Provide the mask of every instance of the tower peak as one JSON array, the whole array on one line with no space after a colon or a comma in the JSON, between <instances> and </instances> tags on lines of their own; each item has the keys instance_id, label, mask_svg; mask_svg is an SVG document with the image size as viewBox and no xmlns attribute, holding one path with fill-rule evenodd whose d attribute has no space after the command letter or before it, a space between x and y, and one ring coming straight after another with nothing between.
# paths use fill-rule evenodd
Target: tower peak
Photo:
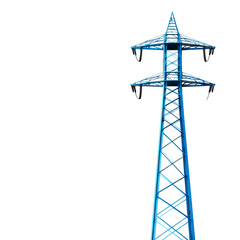
<instances>
[{"instance_id":1,"label":"tower peak","mask_svg":"<svg viewBox=\"0 0 240 240\"><path fill-rule=\"evenodd\" d=\"M176 22L173 12L172 11L169 21L168 26L166 32L166 34L175 34L179 35L179 33Z\"/></svg>"}]
</instances>

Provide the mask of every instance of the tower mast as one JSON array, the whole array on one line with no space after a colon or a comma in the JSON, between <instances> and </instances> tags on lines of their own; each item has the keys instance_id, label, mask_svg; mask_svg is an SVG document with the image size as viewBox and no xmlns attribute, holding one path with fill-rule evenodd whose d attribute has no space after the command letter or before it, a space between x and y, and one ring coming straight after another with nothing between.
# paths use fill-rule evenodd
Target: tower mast
<instances>
[{"instance_id":1,"label":"tower mast","mask_svg":"<svg viewBox=\"0 0 240 240\"><path fill-rule=\"evenodd\" d=\"M152 225L152 235L151 240L176 239L180 239L195 240L194 224L192 202L190 182L185 125L183 103L183 87L209 86L209 92L213 91L215 84L203 80L182 72L182 50L188 50L203 49L204 59L207 62L205 49L209 49L209 56L213 54L215 47L193 39L180 34L174 16L172 12L165 35L149 40L131 47L134 54L139 62L142 58L142 51L146 49L157 50L163 50L163 73L152 76L135 83L131 84L132 89L136 94L136 87L140 86L140 93L138 98L141 98L142 90L142 86L163 87L163 95L159 142L158 159L154 200L154 205ZM137 51L140 51L140 58L137 57Z\"/></svg>"}]
</instances>

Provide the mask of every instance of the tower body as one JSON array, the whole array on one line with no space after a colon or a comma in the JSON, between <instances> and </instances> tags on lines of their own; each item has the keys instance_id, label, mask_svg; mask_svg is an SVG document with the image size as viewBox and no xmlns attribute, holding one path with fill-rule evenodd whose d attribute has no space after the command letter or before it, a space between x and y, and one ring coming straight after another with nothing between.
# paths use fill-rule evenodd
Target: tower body
<instances>
[{"instance_id":1,"label":"tower body","mask_svg":"<svg viewBox=\"0 0 240 240\"><path fill-rule=\"evenodd\" d=\"M183 50L203 49L205 58L205 50L209 48L209 54L213 54L214 47L179 34L173 13L172 12L169 22L166 33L160 37L143 42L132 47L134 55L138 54L136 49L140 49L141 58L143 49L163 50L163 72L130 85L136 93L136 86L140 86L141 90L143 86L163 87L163 93L161 117L159 143L157 171L156 176L156 184L154 198L154 204L151 240L161 240L166 239L171 240L180 239L195 240L193 212L190 182L187 148L183 103L183 87L204 86L210 86L211 91L215 85L211 83L182 72L182 54Z\"/></svg>"}]
</instances>

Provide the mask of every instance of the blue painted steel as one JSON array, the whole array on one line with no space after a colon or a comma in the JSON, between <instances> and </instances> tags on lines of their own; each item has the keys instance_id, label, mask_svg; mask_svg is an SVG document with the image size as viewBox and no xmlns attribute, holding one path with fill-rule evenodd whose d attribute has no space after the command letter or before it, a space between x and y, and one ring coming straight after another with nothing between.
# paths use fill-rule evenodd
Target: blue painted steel
<instances>
[{"instance_id":1,"label":"blue painted steel","mask_svg":"<svg viewBox=\"0 0 240 240\"><path fill-rule=\"evenodd\" d=\"M189 171L184 115L183 102L183 87L209 86L213 88L214 84L182 72L182 50L204 49L210 49L212 52L215 47L187 37L179 33L173 13L172 12L168 25L166 33L158 37L133 46L132 49L142 49L163 50L163 73L157 74L132 84L131 86L163 87L163 93L161 118L158 157L154 203L152 226L152 240L161 240L166 239L171 240L178 239L195 240L193 213Z\"/></svg>"},{"instance_id":2,"label":"blue painted steel","mask_svg":"<svg viewBox=\"0 0 240 240\"><path fill-rule=\"evenodd\" d=\"M187 206L188 218L189 231L190 239L193 240L195 239L194 226L193 214L192 205L192 201L190 183L189 171L188 158L187 149L186 136L185 125L184 116L183 103L182 88L181 84L179 85L180 91L180 100L179 98L180 106L179 108L180 112L180 121L182 132L181 136L182 138L183 157L184 165L184 173L186 177L185 182L185 187L187 199Z\"/></svg>"}]
</instances>

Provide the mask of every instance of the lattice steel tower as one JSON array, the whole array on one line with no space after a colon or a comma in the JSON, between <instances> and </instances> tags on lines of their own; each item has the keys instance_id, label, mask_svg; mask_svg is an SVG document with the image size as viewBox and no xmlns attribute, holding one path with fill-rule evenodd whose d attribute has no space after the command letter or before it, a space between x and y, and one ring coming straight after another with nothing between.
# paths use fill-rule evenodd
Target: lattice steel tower
<instances>
[{"instance_id":1,"label":"lattice steel tower","mask_svg":"<svg viewBox=\"0 0 240 240\"><path fill-rule=\"evenodd\" d=\"M166 239L171 240L180 239L195 240L194 225L188 161L184 115L182 88L187 87L209 86L209 93L212 92L215 84L203 80L182 72L182 50L203 50L204 60L207 61L206 57L205 50L209 48L209 56L213 54L215 47L185 36L179 33L173 13L172 12L167 29L165 34L153 39L144 42L131 47L137 60L141 61L143 49L158 50L163 50L163 73L152 76L130 85L133 91L136 95L136 86L140 87L139 99L141 96L143 86L152 87L163 87L163 94L158 156L158 165L157 170L152 229L152 240L161 240ZM137 51L140 51L140 56L137 58Z\"/></svg>"}]
</instances>

